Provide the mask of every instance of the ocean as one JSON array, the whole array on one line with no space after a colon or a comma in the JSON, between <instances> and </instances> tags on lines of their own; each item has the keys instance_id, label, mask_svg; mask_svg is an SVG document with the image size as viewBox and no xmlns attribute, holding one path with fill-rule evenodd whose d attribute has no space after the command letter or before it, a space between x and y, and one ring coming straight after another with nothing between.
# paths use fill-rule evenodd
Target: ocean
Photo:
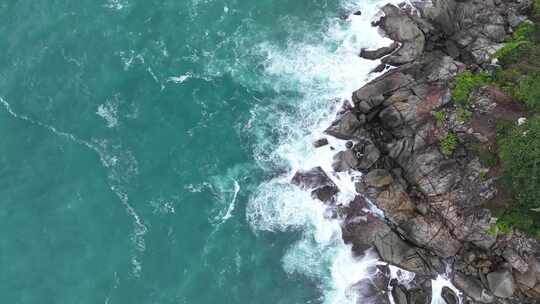
<instances>
[{"instance_id":1,"label":"ocean","mask_svg":"<svg viewBox=\"0 0 540 304\"><path fill-rule=\"evenodd\" d=\"M355 257L341 239L340 222L328 216L325 206L288 182L297 170L320 166L330 171L333 148L343 148L343 142L330 138L331 145L316 150L311 143L321 137L341 104L353 91L377 75L368 73L379 63L358 58L359 49L389 44L370 23L387 0L78 0L6 0L0 3L0 238L0 303L21 304L97 303L282 304L304 303L339 304L356 302L352 285L366 275L367 266L376 263L375 256ZM353 176L337 175L333 177L341 188L340 202L345 203L355 195ZM361 16L341 17L361 10Z\"/></svg>"}]
</instances>

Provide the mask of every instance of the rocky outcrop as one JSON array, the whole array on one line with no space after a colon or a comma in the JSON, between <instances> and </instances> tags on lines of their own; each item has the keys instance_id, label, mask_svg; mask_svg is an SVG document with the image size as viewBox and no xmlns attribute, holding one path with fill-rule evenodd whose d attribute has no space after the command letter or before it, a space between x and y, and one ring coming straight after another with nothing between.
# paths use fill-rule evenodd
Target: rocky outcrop
<instances>
[{"instance_id":1,"label":"rocky outcrop","mask_svg":"<svg viewBox=\"0 0 540 304\"><path fill-rule=\"evenodd\" d=\"M514 121L523 116L523 109L496 88L487 86L478 89L470 96L468 114L452 102L453 79L457 74L470 68L489 68L493 54L499 49L506 36L519 24L528 5L525 1L432 0L397 6L387 5L382 8L383 17L375 23L395 43L390 47L372 51L362 50L362 58L382 58L381 63L396 67L352 93L352 107L347 107L325 133L349 141L346 150L335 154L333 168L337 171L360 171L365 174L355 187L361 195L344 210L345 216L342 227L344 239L358 255L373 246L383 261L417 274L421 278L431 278L449 268L452 281L472 303L535 303L540 300L540 246L537 241L516 232L506 235L498 235L490 230L495 220L488 208L504 195L497 187L497 172L486 167L479 155L496 144L496 120ZM392 292L395 303L421 303L429 297L425 293L420 300L410 300L413 293L395 284ZM385 214L382 218L368 211L367 199ZM447 303L459 303L454 293L446 289L443 294ZM451 148L443 147L449 136L454 139ZM444 119L435 119L435 112L444 112Z\"/></svg>"},{"instance_id":2,"label":"rocky outcrop","mask_svg":"<svg viewBox=\"0 0 540 304\"><path fill-rule=\"evenodd\" d=\"M340 191L336 185L328 176L321 167L316 167L306 171L300 171L296 173L292 179L291 184L297 185L306 190L310 190L313 197L318 199L323 202L330 203L334 201L335 195Z\"/></svg>"},{"instance_id":3,"label":"rocky outcrop","mask_svg":"<svg viewBox=\"0 0 540 304\"><path fill-rule=\"evenodd\" d=\"M467 110L458 106L452 100L455 75L468 69L493 70L492 56L501 46L506 37L525 19L523 15L530 7L531 0L434 0L383 6L381 19L373 23L395 42L390 46L375 50L362 50L360 56L370 59L381 59L380 72L389 66L393 68L352 93L351 102L346 102L334 121L324 133L347 141L346 149L335 154L332 167L336 172L357 171L364 173L356 185L358 196L347 206L333 206L342 218L342 237L359 256L373 247L382 261L416 274L413 283L407 284L389 280L387 269L378 269L370 278L359 281L354 287L363 303L389 303L389 294L397 304L431 303L431 279L445 272L464 295L466 303L540 303L540 242L516 231L502 236L491 229L495 221L490 209L504 198L504 191L499 191L497 181L500 168L487 168L481 156L496 147L496 121L516 122L524 113L524 109L495 87L487 86L476 89L470 97ZM327 203L333 203L338 188L320 167L304 172L298 172L291 182L311 191L313 196ZM457 295L446 287L441 295L448 304L460 303ZM328 141L320 140L314 146L326 145ZM369 200L381 212L373 212Z\"/></svg>"}]
</instances>

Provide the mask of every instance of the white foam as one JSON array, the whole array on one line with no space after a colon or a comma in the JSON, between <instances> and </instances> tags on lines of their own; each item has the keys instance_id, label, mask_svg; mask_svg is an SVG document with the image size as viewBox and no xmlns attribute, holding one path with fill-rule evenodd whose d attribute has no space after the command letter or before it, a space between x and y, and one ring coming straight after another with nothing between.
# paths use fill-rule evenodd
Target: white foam
<instances>
[{"instance_id":1,"label":"white foam","mask_svg":"<svg viewBox=\"0 0 540 304\"><path fill-rule=\"evenodd\" d=\"M191 77L191 74L188 73L183 75L177 76L172 76L167 78L167 82L171 82L175 83L180 84L184 82Z\"/></svg>"},{"instance_id":2,"label":"white foam","mask_svg":"<svg viewBox=\"0 0 540 304\"><path fill-rule=\"evenodd\" d=\"M113 128L117 126L118 126L118 104L110 100L109 99L106 103L99 105L97 109L96 114L105 120L108 128Z\"/></svg>"},{"instance_id":3,"label":"white foam","mask_svg":"<svg viewBox=\"0 0 540 304\"><path fill-rule=\"evenodd\" d=\"M324 135L324 130L331 124L341 104L330 101L334 98L349 98L352 92L373 77L369 72L379 63L359 58L358 53L362 47L374 48L390 44L390 40L381 37L371 25L371 18L387 0L345 3L345 7L363 10L362 16L351 16L345 24L337 18L331 22L321 42L315 44L299 41L290 41L286 49L267 43L258 44L257 51L265 56L264 67L265 75L260 81L277 92L298 92L301 97L297 100L278 98L254 109L249 123L260 143L256 150L255 157L261 167L271 169L277 167L287 168L287 173L261 184L247 206L246 216L255 231L301 231L303 237L289 248L283 259L284 270L289 273L300 273L321 283L324 295L324 303L331 304L357 303L353 285L367 275L370 267L376 265L377 261L371 254L360 259L353 256L351 248L342 242L340 221L326 217L326 206L311 197L310 193L290 184L290 179L296 170L321 166L340 188L337 204L348 204L356 194L354 181L358 176L341 173L332 173L332 159L335 152L344 148L344 141L329 138L330 144L315 151L311 143ZM261 121L271 122L271 125L262 125Z\"/></svg>"}]
</instances>

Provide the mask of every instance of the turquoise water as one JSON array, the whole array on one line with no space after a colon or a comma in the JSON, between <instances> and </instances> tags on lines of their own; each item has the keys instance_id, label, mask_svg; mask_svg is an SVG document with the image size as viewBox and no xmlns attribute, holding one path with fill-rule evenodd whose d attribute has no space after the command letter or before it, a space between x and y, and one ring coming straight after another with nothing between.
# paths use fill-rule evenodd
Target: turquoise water
<instances>
[{"instance_id":1,"label":"turquoise water","mask_svg":"<svg viewBox=\"0 0 540 304\"><path fill-rule=\"evenodd\" d=\"M339 237L339 224L326 222L322 215L324 208L286 183L295 168L316 164L321 156L315 156L309 143L320 134L336 105L330 98L347 95L366 80L367 71L377 64L357 59L358 47L381 43L375 30L369 28L370 13L376 12L375 2L324 0L231 0L79 0L8 0L0 3L0 150L0 303L11 303L341 303L346 285L358 271ZM361 8L366 16L344 21L338 18L341 13Z\"/></svg>"}]
</instances>

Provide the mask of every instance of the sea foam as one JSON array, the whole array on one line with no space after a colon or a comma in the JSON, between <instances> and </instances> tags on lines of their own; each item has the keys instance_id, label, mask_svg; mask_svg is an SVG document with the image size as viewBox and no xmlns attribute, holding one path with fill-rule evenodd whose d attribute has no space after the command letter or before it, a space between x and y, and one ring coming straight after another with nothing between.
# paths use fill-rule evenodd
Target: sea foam
<instances>
[{"instance_id":1,"label":"sea foam","mask_svg":"<svg viewBox=\"0 0 540 304\"><path fill-rule=\"evenodd\" d=\"M253 118L249 121L260 144L255 149L255 157L261 167L270 171L280 168L286 172L279 176L262 183L251 198L246 211L248 221L255 231L300 231L303 237L290 247L283 258L283 268L287 273L301 274L318 282L323 294L323 302L330 304L356 303L357 299L352 285L369 275L369 270L379 263L375 254L369 253L362 257L354 257L350 247L342 241L340 222L325 215L327 209L321 202L314 200L309 193L289 184L290 179L297 170L321 166L341 189L336 203L347 205L356 194L354 183L358 176L334 173L331 167L333 154L344 148L344 141L329 138L330 145L315 150L311 144L314 140L324 136L324 130L330 125L341 105L341 101L331 101L337 98L341 100L350 98L352 92L377 75L369 73L379 62L361 59L358 55L361 48L375 48L391 44L390 40L381 36L371 23L387 0L368 1L350 1L343 3L343 9L351 12L362 10L362 16L351 15L346 22L336 17L332 20L318 43L290 41L285 49L268 43L258 44L258 52L264 56L264 77L260 80L280 95L266 105L260 105L252 112ZM298 92L296 96L290 98L284 97L289 92ZM448 285L447 280L442 280L436 286ZM260 121L271 122L268 126ZM440 300L434 297L434 304Z\"/></svg>"}]
</instances>

